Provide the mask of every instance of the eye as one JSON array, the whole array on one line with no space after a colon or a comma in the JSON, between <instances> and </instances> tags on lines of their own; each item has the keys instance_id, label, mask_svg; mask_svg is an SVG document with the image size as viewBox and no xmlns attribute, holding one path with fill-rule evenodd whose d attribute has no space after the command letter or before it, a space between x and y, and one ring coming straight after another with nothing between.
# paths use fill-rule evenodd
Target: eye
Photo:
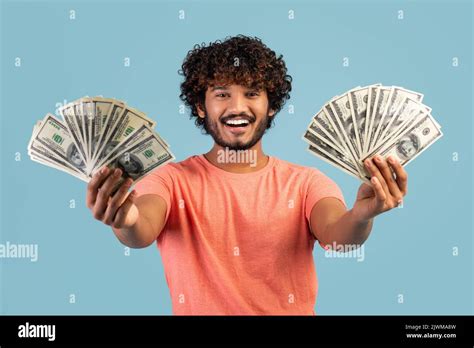
<instances>
[{"instance_id":1,"label":"eye","mask_svg":"<svg viewBox=\"0 0 474 348\"><path fill-rule=\"evenodd\" d=\"M254 97L259 96L259 93L257 92L250 92L246 94L249 95L247 96Z\"/></svg>"},{"instance_id":2,"label":"eye","mask_svg":"<svg viewBox=\"0 0 474 348\"><path fill-rule=\"evenodd\" d=\"M228 95L228 93L220 93L216 94L216 97L220 97L218 98L224 97Z\"/></svg>"}]
</instances>

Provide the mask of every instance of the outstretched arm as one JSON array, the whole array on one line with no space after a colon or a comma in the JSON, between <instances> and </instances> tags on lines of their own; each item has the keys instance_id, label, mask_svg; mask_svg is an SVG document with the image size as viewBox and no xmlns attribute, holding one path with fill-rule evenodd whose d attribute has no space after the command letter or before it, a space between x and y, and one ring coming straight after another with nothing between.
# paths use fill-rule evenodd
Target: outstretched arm
<instances>
[{"instance_id":1,"label":"outstretched arm","mask_svg":"<svg viewBox=\"0 0 474 348\"><path fill-rule=\"evenodd\" d=\"M132 248L142 248L150 245L157 239L164 227L167 209L167 204L163 198L154 194L147 194L136 198L134 191L127 193L133 183L131 179L125 180L114 194L112 189L118 184L122 173L120 169L111 172L107 167L104 167L93 176L87 187L86 203L94 218L111 227L116 236L121 243Z\"/></svg>"},{"instance_id":2,"label":"outstretched arm","mask_svg":"<svg viewBox=\"0 0 474 348\"><path fill-rule=\"evenodd\" d=\"M407 174L398 161L390 157L387 160L378 155L363 162L371 175L371 185L364 183L359 188L356 200L352 209L347 211L342 202L335 198L325 198L316 203L311 212L310 225L312 232L322 245L362 245L370 234L375 216L399 206L407 192Z\"/></svg>"}]
</instances>

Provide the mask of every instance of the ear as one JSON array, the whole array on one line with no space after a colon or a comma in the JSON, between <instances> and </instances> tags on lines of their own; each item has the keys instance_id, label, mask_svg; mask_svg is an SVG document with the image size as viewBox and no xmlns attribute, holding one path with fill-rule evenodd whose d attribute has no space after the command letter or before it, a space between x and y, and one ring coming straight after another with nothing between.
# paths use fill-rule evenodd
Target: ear
<instances>
[{"instance_id":1,"label":"ear","mask_svg":"<svg viewBox=\"0 0 474 348\"><path fill-rule=\"evenodd\" d=\"M270 117L274 116L275 115L275 111L272 109L270 109L268 115Z\"/></svg>"},{"instance_id":2,"label":"ear","mask_svg":"<svg viewBox=\"0 0 474 348\"><path fill-rule=\"evenodd\" d=\"M198 115L199 117L204 119L205 117L205 113L200 104L197 104L196 108L197 108Z\"/></svg>"}]
</instances>

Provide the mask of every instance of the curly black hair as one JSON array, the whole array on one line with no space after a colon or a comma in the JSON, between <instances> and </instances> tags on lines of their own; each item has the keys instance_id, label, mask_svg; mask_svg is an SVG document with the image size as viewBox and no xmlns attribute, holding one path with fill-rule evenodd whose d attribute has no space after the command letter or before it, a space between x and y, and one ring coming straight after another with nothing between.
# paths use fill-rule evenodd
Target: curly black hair
<instances>
[{"instance_id":1,"label":"curly black hair","mask_svg":"<svg viewBox=\"0 0 474 348\"><path fill-rule=\"evenodd\" d=\"M191 110L191 118L196 117L195 122L197 127L203 129L204 125L204 119L198 117L197 107L204 109L205 94L208 88L221 84L228 84L232 83L259 90L266 90L269 102L269 108L275 111L275 115L281 110L286 101L290 96L292 77L287 74L287 69L282 55L277 57L276 53L265 45L259 38L239 35L232 37L226 37L224 41L218 40L206 46L204 42L200 45L196 44L193 49L189 51L178 73L185 77L180 87L181 91L180 98ZM273 125L274 116L267 125L267 129Z\"/></svg>"}]
</instances>

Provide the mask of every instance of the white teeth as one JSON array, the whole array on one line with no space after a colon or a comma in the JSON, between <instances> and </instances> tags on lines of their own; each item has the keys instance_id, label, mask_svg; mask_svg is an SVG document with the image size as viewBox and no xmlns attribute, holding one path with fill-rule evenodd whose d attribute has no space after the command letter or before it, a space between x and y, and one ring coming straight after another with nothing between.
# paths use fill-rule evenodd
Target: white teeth
<instances>
[{"instance_id":1,"label":"white teeth","mask_svg":"<svg viewBox=\"0 0 474 348\"><path fill-rule=\"evenodd\" d=\"M229 120L225 123L227 124L236 125L246 125L250 122L248 120L244 120L240 119L241 120Z\"/></svg>"}]
</instances>

